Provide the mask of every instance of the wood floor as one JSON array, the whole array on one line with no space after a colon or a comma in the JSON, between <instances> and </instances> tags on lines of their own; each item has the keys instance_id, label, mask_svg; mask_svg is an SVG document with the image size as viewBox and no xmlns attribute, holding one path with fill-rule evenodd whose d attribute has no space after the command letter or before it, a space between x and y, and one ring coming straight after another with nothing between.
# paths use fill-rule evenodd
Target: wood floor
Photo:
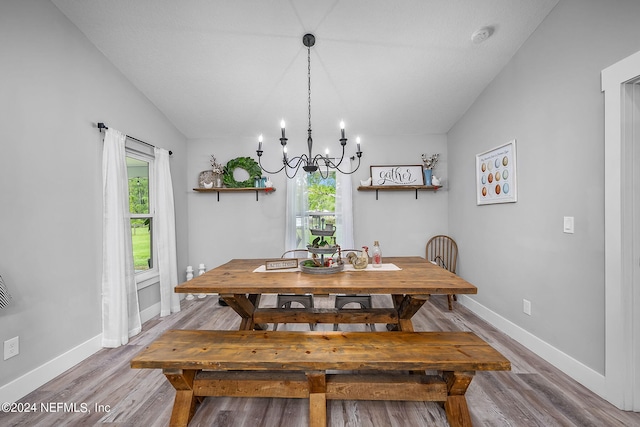
<instances>
[{"instance_id":1,"label":"wood floor","mask_svg":"<svg viewBox=\"0 0 640 427\"><path fill-rule=\"evenodd\" d=\"M114 349L104 349L23 398L19 402L35 404L37 412L16 414L0 413L0 426L87 426L100 425L129 426L168 426L175 391L159 370L130 370L129 360L166 329L238 329L240 318L229 308L218 305L216 296L209 297L183 302L181 312L161 319L156 317L144 324L142 333L132 339L129 345ZM640 413L620 411L486 323L457 303L453 311L447 311L446 296L434 296L414 318L415 330L471 330L491 344L512 362L512 372L478 372L466 393L474 426L542 426L599 426L640 426ZM234 398L205 398L189 426L299 427L308 424L308 399ZM328 401L328 425L333 426L448 426L444 411L438 404L429 402L341 401ZM333 306L332 297L316 297L316 307ZM389 306L391 301L382 296L374 296L373 306ZM308 330L308 325L280 325L279 329ZM262 299L262 306L275 305L275 296L268 296ZM364 325L341 325L342 330L364 330ZM332 329L332 325L320 325L319 329ZM41 403L49 409L44 412Z\"/></svg>"}]
</instances>

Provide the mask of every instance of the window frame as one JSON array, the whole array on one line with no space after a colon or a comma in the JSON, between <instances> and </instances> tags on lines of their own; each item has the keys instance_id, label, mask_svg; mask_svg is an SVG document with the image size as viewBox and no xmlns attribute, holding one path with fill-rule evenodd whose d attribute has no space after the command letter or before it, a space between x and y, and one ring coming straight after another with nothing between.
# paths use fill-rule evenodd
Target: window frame
<instances>
[{"instance_id":1,"label":"window frame","mask_svg":"<svg viewBox=\"0 0 640 427\"><path fill-rule=\"evenodd\" d=\"M151 218L151 252L152 268L134 273L138 291L159 282L159 274L157 258L157 245L155 237L157 229L155 217L156 209L156 197L155 170L155 157L153 148L142 144L127 138L125 146L126 156L138 160L143 161L148 163L149 167L148 173L149 189L149 214L133 214L129 212L129 220L138 218L141 219ZM127 180L129 179L127 174Z\"/></svg>"}]
</instances>

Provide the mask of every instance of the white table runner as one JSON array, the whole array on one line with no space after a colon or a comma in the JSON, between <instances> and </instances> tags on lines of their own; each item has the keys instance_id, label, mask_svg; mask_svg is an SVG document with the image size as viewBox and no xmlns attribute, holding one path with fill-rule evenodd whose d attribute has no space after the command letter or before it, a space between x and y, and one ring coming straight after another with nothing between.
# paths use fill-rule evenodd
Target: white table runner
<instances>
[{"instance_id":1,"label":"white table runner","mask_svg":"<svg viewBox=\"0 0 640 427\"><path fill-rule=\"evenodd\" d=\"M367 265L366 269L356 269L350 264L345 264L343 271L369 272L390 271L396 271L403 270L392 263L383 263L380 268L375 268L370 264ZM299 267L295 268L272 270L266 270L266 266L262 265L252 271L255 273L268 273L279 272L277 273L286 272L300 272L301 270Z\"/></svg>"}]
</instances>

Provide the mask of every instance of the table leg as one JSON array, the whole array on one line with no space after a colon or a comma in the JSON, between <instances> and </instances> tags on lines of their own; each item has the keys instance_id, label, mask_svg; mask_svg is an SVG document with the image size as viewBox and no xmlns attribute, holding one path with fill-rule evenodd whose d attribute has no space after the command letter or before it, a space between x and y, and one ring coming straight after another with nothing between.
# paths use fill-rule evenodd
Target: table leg
<instances>
[{"instance_id":1,"label":"table leg","mask_svg":"<svg viewBox=\"0 0 640 427\"><path fill-rule=\"evenodd\" d=\"M259 296L240 294L221 294L220 296L241 318L240 330L254 330L253 314L257 305L253 303L259 301Z\"/></svg>"},{"instance_id":2,"label":"table leg","mask_svg":"<svg viewBox=\"0 0 640 427\"><path fill-rule=\"evenodd\" d=\"M409 295L393 294L392 299L394 304L394 308L398 311L398 325L388 324L387 327L388 330L397 330L413 332L414 331L411 319L428 300L431 295Z\"/></svg>"}]
</instances>

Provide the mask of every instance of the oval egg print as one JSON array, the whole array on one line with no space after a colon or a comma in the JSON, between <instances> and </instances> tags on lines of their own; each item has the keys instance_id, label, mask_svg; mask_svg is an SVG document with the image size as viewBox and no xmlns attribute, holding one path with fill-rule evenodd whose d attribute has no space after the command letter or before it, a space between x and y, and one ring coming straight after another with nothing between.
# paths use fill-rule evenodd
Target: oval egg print
<instances>
[{"instance_id":1,"label":"oval egg print","mask_svg":"<svg viewBox=\"0 0 640 427\"><path fill-rule=\"evenodd\" d=\"M506 156L504 156L502 160L502 162L503 166L507 166L508 164L508 157Z\"/></svg>"},{"instance_id":2,"label":"oval egg print","mask_svg":"<svg viewBox=\"0 0 640 427\"><path fill-rule=\"evenodd\" d=\"M491 183L493 182L493 174L489 174L488 177L488 182Z\"/></svg>"},{"instance_id":3,"label":"oval egg print","mask_svg":"<svg viewBox=\"0 0 640 427\"><path fill-rule=\"evenodd\" d=\"M498 168L500 167L500 161L501 160L497 159L495 161L495 167Z\"/></svg>"},{"instance_id":4,"label":"oval egg print","mask_svg":"<svg viewBox=\"0 0 640 427\"><path fill-rule=\"evenodd\" d=\"M495 180L498 181L501 179L501 175L500 172L496 172L495 175Z\"/></svg>"},{"instance_id":5,"label":"oval egg print","mask_svg":"<svg viewBox=\"0 0 640 427\"><path fill-rule=\"evenodd\" d=\"M503 193L508 194L509 192L509 185L508 183L504 183L503 186L502 191L503 189Z\"/></svg>"},{"instance_id":6,"label":"oval egg print","mask_svg":"<svg viewBox=\"0 0 640 427\"><path fill-rule=\"evenodd\" d=\"M496 185L495 188L495 190L496 194L500 194L501 190L500 185Z\"/></svg>"},{"instance_id":7,"label":"oval egg print","mask_svg":"<svg viewBox=\"0 0 640 427\"><path fill-rule=\"evenodd\" d=\"M507 179L509 174L508 175L508 170L505 169L502 173L502 178L506 180Z\"/></svg>"}]
</instances>

